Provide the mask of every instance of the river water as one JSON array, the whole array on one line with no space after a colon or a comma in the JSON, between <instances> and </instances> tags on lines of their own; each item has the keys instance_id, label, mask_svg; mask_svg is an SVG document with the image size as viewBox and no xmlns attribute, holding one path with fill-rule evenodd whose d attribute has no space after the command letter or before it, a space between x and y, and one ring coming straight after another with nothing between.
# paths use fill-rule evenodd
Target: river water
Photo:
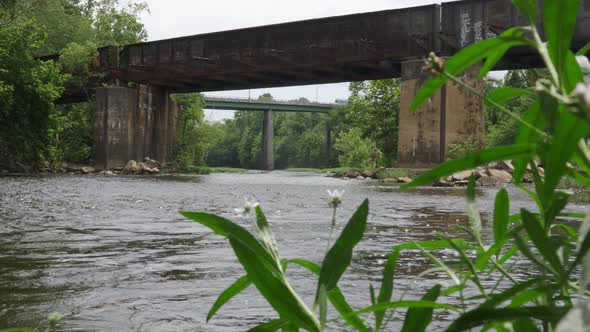
<instances>
[{"instance_id":1,"label":"river water","mask_svg":"<svg viewBox=\"0 0 590 332\"><path fill-rule=\"evenodd\" d=\"M355 250L352 264L339 284L351 305L358 309L369 305L369 284L379 285L383 266L392 246L403 242L433 239L435 231L457 237L461 235L455 226L467 224L463 189L421 188L407 191L381 186L375 181L339 180L319 174L272 172L181 177L128 177L68 176L0 177L0 328L12 326L38 326L50 312L57 311L64 317L60 325L62 331L243 331L259 323L277 317L253 287L232 300L209 323L205 321L208 310L222 290L244 273L226 240L195 223L185 220L176 211L191 210L220 214L244 225L251 224L250 218L237 215L234 209L243 205L244 197L254 197L260 202L270 221L278 241L281 255L286 258L304 258L320 263L325 250L331 215L327 202L326 189L345 190L343 207L338 211L338 231L365 197L370 199L370 216L366 236ZM434 273L418 278L419 274L432 266L417 252L407 252L400 257L396 276L394 298L398 298L404 290L406 299L419 297L437 282L449 280L442 275ZM306 271L294 266L288 269L291 282L308 303L312 300L317 280ZM484 236L489 242L491 229L486 221L491 213L496 188L478 191L479 202L484 218ZM509 188L513 209L532 206L531 201L517 189ZM449 317L440 314L432 326L433 330L447 326ZM533 270L516 262L515 273L525 276ZM388 327L392 330L398 330L403 317L402 310ZM586 206L571 206L571 211L590 212ZM493 279L482 281L492 286ZM334 325L333 330L347 330Z\"/></svg>"}]
</instances>

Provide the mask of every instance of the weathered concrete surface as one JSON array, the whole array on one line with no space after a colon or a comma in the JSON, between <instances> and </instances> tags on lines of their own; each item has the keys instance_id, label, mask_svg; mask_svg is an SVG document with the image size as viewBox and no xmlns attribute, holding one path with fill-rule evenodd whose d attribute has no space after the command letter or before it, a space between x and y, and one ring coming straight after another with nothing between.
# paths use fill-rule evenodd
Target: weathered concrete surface
<instances>
[{"instance_id":1,"label":"weathered concrete surface","mask_svg":"<svg viewBox=\"0 0 590 332\"><path fill-rule=\"evenodd\" d=\"M453 85L447 85L435 94L432 98L413 113L409 113L409 107L417 92L425 82L428 75L422 72L423 61L413 61L402 64L401 104L400 109L400 122L398 142L398 161L400 167L430 167L445 161L449 144L464 142L468 139L476 139L483 148L485 134L483 104L481 99ZM476 80L477 68L465 73L461 78L474 88L483 92L482 83Z\"/></svg>"},{"instance_id":2,"label":"weathered concrete surface","mask_svg":"<svg viewBox=\"0 0 590 332\"><path fill-rule=\"evenodd\" d=\"M274 170L274 146L273 142L274 136L274 130L272 114L272 110L265 111L263 116L262 149L261 168L264 170Z\"/></svg>"},{"instance_id":3,"label":"weathered concrete surface","mask_svg":"<svg viewBox=\"0 0 590 332\"><path fill-rule=\"evenodd\" d=\"M140 85L136 88L118 87L106 87L98 88L96 94L96 109L94 121L95 137L93 151L95 167L99 169L108 169L125 166L129 160L143 160L146 156L164 162L168 161L173 152L176 135L178 116L178 108L163 89L151 86Z\"/></svg>"}]
</instances>

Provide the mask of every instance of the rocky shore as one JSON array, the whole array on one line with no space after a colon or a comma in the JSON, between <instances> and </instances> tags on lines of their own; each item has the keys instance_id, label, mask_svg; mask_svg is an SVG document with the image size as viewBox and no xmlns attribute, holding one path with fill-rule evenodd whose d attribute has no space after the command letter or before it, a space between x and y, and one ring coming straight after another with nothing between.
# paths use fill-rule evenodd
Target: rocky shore
<instances>
[{"instance_id":1,"label":"rocky shore","mask_svg":"<svg viewBox=\"0 0 590 332\"><path fill-rule=\"evenodd\" d=\"M476 181L477 186L486 187L490 187L501 186L506 184L512 182L514 169L512 162L508 161L491 163L484 167L479 167L473 170L458 172L445 178L442 178L432 184L434 187L454 187L467 186L470 178L473 175ZM345 180L360 180L379 179L382 183L389 184L404 184L412 182L412 176L386 177L387 174L396 172L403 173L395 169L376 168L365 170L347 170L349 171L334 174L335 177ZM526 183L532 183L532 177L531 172L528 172L521 182ZM544 169L538 165L537 170L540 175L544 177Z\"/></svg>"},{"instance_id":2,"label":"rocky shore","mask_svg":"<svg viewBox=\"0 0 590 332\"><path fill-rule=\"evenodd\" d=\"M135 175L152 175L159 174L162 168L162 164L155 160L146 157L143 162L138 162L134 160L128 161L125 167L119 167L108 170L98 170L90 166L65 164L59 168L51 168L47 163L37 169L23 166L15 171L11 171L7 169L0 170L0 174L6 175L27 174L41 173L42 174L70 174L85 175L96 174L102 176Z\"/></svg>"}]
</instances>

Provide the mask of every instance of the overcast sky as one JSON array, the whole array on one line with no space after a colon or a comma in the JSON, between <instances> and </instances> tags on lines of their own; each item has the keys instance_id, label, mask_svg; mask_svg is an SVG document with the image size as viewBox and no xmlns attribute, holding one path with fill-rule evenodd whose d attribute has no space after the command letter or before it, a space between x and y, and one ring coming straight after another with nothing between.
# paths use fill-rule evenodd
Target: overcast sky
<instances>
[{"instance_id":1,"label":"overcast sky","mask_svg":"<svg viewBox=\"0 0 590 332\"><path fill-rule=\"evenodd\" d=\"M213 0L209 1L189 0L147 0L151 12L143 15L142 19L147 29L150 41L211 32L323 17L416 6L437 3L441 1L423 0ZM293 99L304 97L312 101L333 102L337 99L346 99L349 95L347 82L337 84L329 84L281 88L215 92L206 95L250 98L255 98L268 91L277 99ZM211 120L217 120L221 118L231 116L232 112L214 111L207 111L207 117Z\"/></svg>"}]
</instances>

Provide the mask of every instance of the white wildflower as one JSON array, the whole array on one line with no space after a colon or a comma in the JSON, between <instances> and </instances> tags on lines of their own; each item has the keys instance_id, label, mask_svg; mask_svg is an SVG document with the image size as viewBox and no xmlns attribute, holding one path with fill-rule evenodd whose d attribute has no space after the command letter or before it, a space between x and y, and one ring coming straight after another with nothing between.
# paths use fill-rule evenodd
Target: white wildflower
<instances>
[{"instance_id":1,"label":"white wildflower","mask_svg":"<svg viewBox=\"0 0 590 332\"><path fill-rule=\"evenodd\" d=\"M235 209L236 212L244 215L252 213L255 209L255 208L259 206L259 201L258 203L255 199L249 200L247 199L249 198L244 198L245 203L243 207Z\"/></svg>"},{"instance_id":2,"label":"white wildflower","mask_svg":"<svg viewBox=\"0 0 590 332\"><path fill-rule=\"evenodd\" d=\"M588 84L578 83L573 93L574 95L578 97L588 106L590 106L590 84Z\"/></svg>"},{"instance_id":3,"label":"white wildflower","mask_svg":"<svg viewBox=\"0 0 590 332\"><path fill-rule=\"evenodd\" d=\"M336 189L332 191L331 190L327 190L328 195L330 196L329 205L332 208L337 208L342 202L342 197L345 191L344 190L340 191Z\"/></svg>"}]
</instances>

